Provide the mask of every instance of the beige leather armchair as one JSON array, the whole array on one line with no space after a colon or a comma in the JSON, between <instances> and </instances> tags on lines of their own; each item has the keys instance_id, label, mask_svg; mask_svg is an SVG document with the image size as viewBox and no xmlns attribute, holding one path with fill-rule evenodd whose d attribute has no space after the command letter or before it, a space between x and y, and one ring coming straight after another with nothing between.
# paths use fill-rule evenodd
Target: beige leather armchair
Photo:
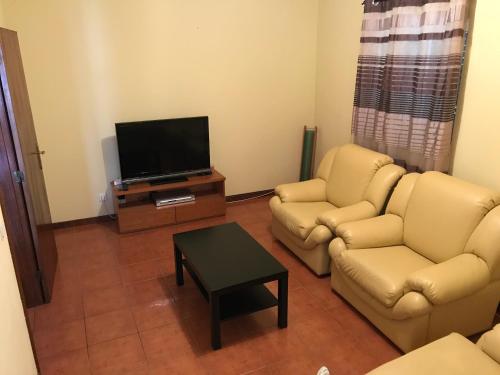
<instances>
[{"instance_id":1,"label":"beige leather armchair","mask_svg":"<svg viewBox=\"0 0 500 375\"><path fill-rule=\"evenodd\" d=\"M299 257L318 275L330 273L330 259L328 253L328 245L338 224L350 221L373 217L380 213L392 188L405 172L404 169L393 164L393 158L352 144L329 150L320 164L315 178L309 181L280 185L275 190L276 196L271 199L270 204L273 218L272 223L273 234Z\"/></svg>"},{"instance_id":2,"label":"beige leather armchair","mask_svg":"<svg viewBox=\"0 0 500 375\"><path fill-rule=\"evenodd\" d=\"M496 375L500 374L500 325L497 325L493 330L486 333L482 336L476 345L457 333L453 333L443 338L433 342L401 357L385 364L367 374L371 375L419 375L423 374L428 375L468 375L472 374L483 375Z\"/></svg>"},{"instance_id":3,"label":"beige leather armchair","mask_svg":"<svg viewBox=\"0 0 500 375\"><path fill-rule=\"evenodd\" d=\"M403 177L395 189L384 215L371 219L342 224L336 230L337 237L330 245L329 249L332 260L331 286L364 315L398 346L407 352L456 331L467 336L490 328L500 299L500 202L500 194L438 172L428 172L423 174L409 174Z\"/></svg>"}]
</instances>

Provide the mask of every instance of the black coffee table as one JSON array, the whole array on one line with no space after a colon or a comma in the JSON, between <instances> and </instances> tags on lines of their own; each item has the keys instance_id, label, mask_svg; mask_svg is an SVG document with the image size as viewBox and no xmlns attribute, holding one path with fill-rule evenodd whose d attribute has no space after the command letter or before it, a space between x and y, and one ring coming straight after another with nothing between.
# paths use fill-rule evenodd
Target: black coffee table
<instances>
[{"instance_id":1,"label":"black coffee table","mask_svg":"<svg viewBox=\"0 0 500 375\"><path fill-rule=\"evenodd\" d=\"M288 271L254 239L235 222L221 225L177 234L173 235L175 257L176 275L176 281L179 286L184 284L183 265L190 274L209 303L211 312L211 336L212 346L214 350L221 348L220 322L231 317L251 313L278 305L278 328L287 328L288 284ZM262 284L278 279L278 299Z\"/></svg>"}]
</instances>

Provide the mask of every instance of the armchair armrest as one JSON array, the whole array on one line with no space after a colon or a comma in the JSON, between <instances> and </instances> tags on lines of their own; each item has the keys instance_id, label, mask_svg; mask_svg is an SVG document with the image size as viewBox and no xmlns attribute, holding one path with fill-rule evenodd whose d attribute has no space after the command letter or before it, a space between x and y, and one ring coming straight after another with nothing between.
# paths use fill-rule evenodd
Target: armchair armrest
<instances>
[{"instance_id":1,"label":"armchair armrest","mask_svg":"<svg viewBox=\"0 0 500 375\"><path fill-rule=\"evenodd\" d=\"M326 182L319 178L296 183L285 184L279 185L275 188L275 192L280 198L283 203L288 202L317 202L326 201Z\"/></svg>"},{"instance_id":2,"label":"armchair armrest","mask_svg":"<svg viewBox=\"0 0 500 375\"><path fill-rule=\"evenodd\" d=\"M377 215L377 212L375 208L369 201L363 201L358 203L348 206L328 211L322 214L317 218L316 223L328 226L333 233L339 225L343 223L361 220L364 219L371 218Z\"/></svg>"},{"instance_id":3,"label":"armchair armrest","mask_svg":"<svg viewBox=\"0 0 500 375\"><path fill-rule=\"evenodd\" d=\"M493 330L489 331L482 335L477 344L481 349L484 352L497 362L500 364L500 323L493 328Z\"/></svg>"},{"instance_id":4,"label":"armchair armrest","mask_svg":"<svg viewBox=\"0 0 500 375\"><path fill-rule=\"evenodd\" d=\"M410 275L407 280L405 286L405 293L411 291L421 292L429 301L435 305L445 304L468 296L487 286L490 279L490 273L487 264L480 258L473 254L462 254L444 262L419 270Z\"/></svg>"},{"instance_id":5,"label":"armchair armrest","mask_svg":"<svg viewBox=\"0 0 500 375\"><path fill-rule=\"evenodd\" d=\"M343 239L348 249L356 249L395 246L403 244L403 220L397 215L389 214L368 219L342 224L337 227L336 231L336 235Z\"/></svg>"}]
</instances>

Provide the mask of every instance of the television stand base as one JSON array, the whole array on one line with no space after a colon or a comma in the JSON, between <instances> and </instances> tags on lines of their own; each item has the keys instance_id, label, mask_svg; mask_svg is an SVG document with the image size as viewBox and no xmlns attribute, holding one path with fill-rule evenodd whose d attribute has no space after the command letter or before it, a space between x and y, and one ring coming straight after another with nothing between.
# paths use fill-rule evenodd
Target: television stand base
<instances>
[{"instance_id":1,"label":"television stand base","mask_svg":"<svg viewBox=\"0 0 500 375\"><path fill-rule=\"evenodd\" d=\"M120 233L125 233L165 226L178 224L201 219L225 215L226 210L225 187L225 177L216 170L212 170L212 174L207 176L187 176L187 181L174 183L170 181L156 185L152 185L148 182L135 183L128 186L128 190L122 190L113 185L113 201L118 220L118 228ZM157 207L153 195L182 190L193 195L195 199L188 202Z\"/></svg>"},{"instance_id":2,"label":"television stand base","mask_svg":"<svg viewBox=\"0 0 500 375\"><path fill-rule=\"evenodd\" d=\"M176 177L161 179L150 181L150 185L153 186L159 185L166 184L182 182L188 181L186 180L188 179L184 176L178 176L180 177Z\"/></svg>"}]
</instances>

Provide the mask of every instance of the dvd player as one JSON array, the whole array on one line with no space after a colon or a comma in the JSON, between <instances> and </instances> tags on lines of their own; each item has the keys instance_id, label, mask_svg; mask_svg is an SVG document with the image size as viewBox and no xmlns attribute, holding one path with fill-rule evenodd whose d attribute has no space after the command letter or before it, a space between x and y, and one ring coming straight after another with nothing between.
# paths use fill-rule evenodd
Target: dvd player
<instances>
[{"instance_id":1,"label":"dvd player","mask_svg":"<svg viewBox=\"0 0 500 375\"><path fill-rule=\"evenodd\" d=\"M164 206L177 204L191 202L195 200L194 194L190 191L186 189L177 190L158 192L153 193L153 199L157 207L161 207Z\"/></svg>"}]
</instances>

